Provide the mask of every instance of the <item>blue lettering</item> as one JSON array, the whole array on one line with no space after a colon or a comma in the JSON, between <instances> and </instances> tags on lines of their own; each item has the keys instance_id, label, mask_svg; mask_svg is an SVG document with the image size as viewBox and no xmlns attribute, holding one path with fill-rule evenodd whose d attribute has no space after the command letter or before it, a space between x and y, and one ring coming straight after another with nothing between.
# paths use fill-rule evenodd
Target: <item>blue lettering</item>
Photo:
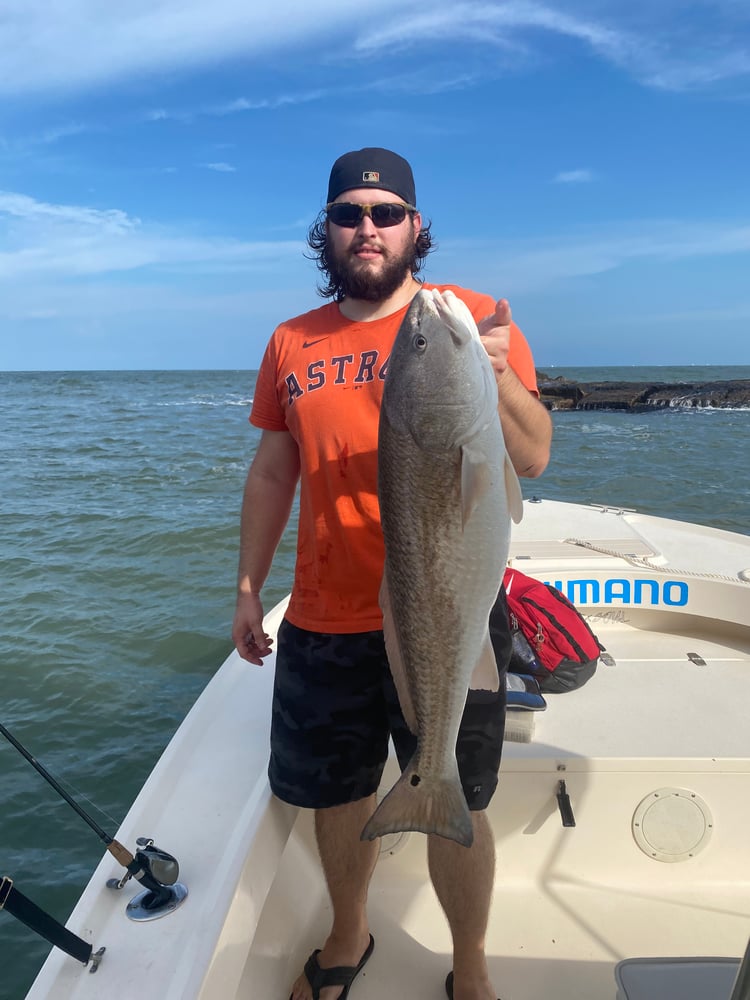
<instances>
[{"instance_id":1,"label":"blue lettering","mask_svg":"<svg viewBox=\"0 0 750 1000\"><path fill-rule=\"evenodd\" d=\"M598 581L593 579L584 579L582 580L569 580L567 583L567 598L574 604L594 604L599 603L600 597L600 586ZM561 583L554 585L562 592L563 589Z\"/></svg>"},{"instance_id":2,"label":"blue lettering","mask_svg":"<svg viewBox=\"0 0 750 1000\"><path fill-rule=\"evenodd\" d=\"M673 606L685 606L688 601L688 584L682 581L666 581L663 587L663 600L666 605ZM677 597L673 598L672 594L675 589L677 592Z\"/></svg>"},{"instance_id":3,"label":"blue lettering","mask_svg":"<svg viewBox=\"0 0 750 1000\"><path fill-rule=\"evenodd\" d=\"M637 579L634 581L633 596L633 604L643 604L643 591L646 586L651 590L649 603L652 605L658 605L659 601L659 586L656 580L645 580Z\"/></svg>"},{"instance_id":4,"label":"blue lettering","mask_svg":"<svg viewBox=\"0 0 750 1000\"><path fill-rule=\"evenodd\" d=\"M689 602L689 586L687 582L674 580L636 579L632 581L624 578L612 578L602 581L589 578L550 581L546 581L566 595L569 601L575 605L594 605L599 604L648 605L654 607L661 605L672 607L685 607Z\"/></svg>"},{"instance_id":5,"label":"blue lettering","mask_svg":"<svg viewBox=\"0 0 750 1000\"><path fill-rule=\"evenodd\" d=\"M331 363L339 369L335 380L335 384L344 384L346 380L345 375L345 368L347 364L353 363L353 355L349 355L345 356L339 356L331 359Z\"/></svg>"},{"instance_id":6,"label":"blue lettering","mask_svg":"<svg viewBox=\"0 0 750 1000\"><path fill-rule=\"evenodd\" d=\"M605 581L604 594L604 603L610 604L617 600L624 604L631 604L631 594L630 581L623 579L612 579Z\"/></svg>"},{"instance_id":7,"label":"blue lettering","mask_svg":"<svg viewBox=\"0 0 750 1000\"><path fill-rule=\"evenodd\" d=\"M311 391L322 388L325 384L325 361L321 360L309 365L307 373L309 382L308 380L307 390Z\"/></svg>"},{"instance_id":8,"label":"blue lettering","mask_svg":"<svg viewBox=\"0 0 750 1000\"><path fill-rule=\"evenodd\" d=\"M294 373L292 373L285 379L289 394L289 406L292 406L296 398L302 396L303 392Z\"/></svg>"},{"instance_id":9,"label":"blue lettering","mask_svg":"<svg viewBox=\"0 0 750 1000\"><path fill-rule=\"evenodd\" d=\"M360 356L360 366L359 371L354 380L355 383L361 383L373 381L374 377L373 370L379 354L375 351L363 352Z\"/></svg>"}]
</instances>

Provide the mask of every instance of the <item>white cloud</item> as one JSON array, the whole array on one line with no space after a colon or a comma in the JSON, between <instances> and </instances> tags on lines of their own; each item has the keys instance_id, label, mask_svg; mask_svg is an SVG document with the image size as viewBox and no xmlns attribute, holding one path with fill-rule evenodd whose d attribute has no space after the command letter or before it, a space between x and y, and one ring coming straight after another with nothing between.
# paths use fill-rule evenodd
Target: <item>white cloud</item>
<instances>
[{"instance_id":1,"label":"white cloud","mask_svg":"<svg viewBox=\"0 0 750 1000\"><path fill-rule=\"evenodd\" d=\"M588 169L575 169L575 170L559 172L554 178L554 182L567 184L576 183L587 183L594 180L594 172Z\"/></svg>"},{"instance_id":2,"label":"white cloud","mask_svg":"<svg viewBox=\"0 0 750 1000\"><path fill-rule=\"evenodd\" d=\"M57 205L38 201L26 195L12 192L0 191L0 213L30 222L37 223L43 220L61 225L71 225L83 228L91 228L111 233L134 229L140 223L137 218L130 218L123 212L117 209L99 210L81 206Z\"/></svg>"},{"instance_id":3,"label":"white cloud","mask_svg":"<svg viewBox=\"0 0 750 1000\"><path fill-rule=\"evenodd\" d=\"M512 0L496 4L472 1L445 5L433 4L428 12L420 10L384 26L366 29L357 39L356 49L373 54L399 47L421 47L430 41L454 45L457 41L474 42L513 51L516 66L536 59L536 51L544 51L545 41L557 35L578 41L600 58L628 72L645 85L668 90L695 89L750 75L750 55L741 33L748 16L741 6L715 1L705 6L722 8L723 19L699 19L679 5L672 10L669 2L644 4L617 2L589 4L582 0L565 3L540 3L533 0Z\"/></svg>"},{"instance_id":4,"label":"white cloud","mask_svg":"<svg viewBox=\"0 0 750 1000\"><path fill-rule=\"evenodd\" d=\"M220 103L169 109L160 108L147 111L141 115L142 120L149 122L174 121L190 123L205 117L224 117L262 111L269 111L338 98L340 87L328 89L321 88L284 93L272 98L255 98L241 97ZM399 95L429 95L465 89L481 83L482 77L479 71L445 72L442 66L431 65L403 73L383 74L376 79L359 83L347 82L347 93Z\"/></svg>"},{"instance_id":5,"label":"white cloud","mask_svg":"<svg viewBox=\"0 0 750 1000\"><path fill-rule=\"evenodd\" d=\"M0 192L0 281L36 280L45 275L55 275L61 278L114 274L142 269L221 273L279 266L282 261L301 255L303 244L294 240L249 242L223 237L205 237L173 232L155 224L144 222L118 209L99 209L82 206L48 204L15 192Z\"/></svg>"},{"instance_id":6,"label":"white cloud","mask_svg":"<svg viewBox=\"0 0 750 1000\"><path fill-rule=\"evenodd\" d=\"M230 164L225 162L210 162L201 165L204 167L215 172L226 173L235 173L237 168Z\"/></svg>"},{"instance_id":7,"label":"white cloud","mask_svg":"<svg viewBox=\"0 0 750 1000\"><path fill-rule=\"evenodd\" d=\"M647 86L675 90L703 88L750 75L750 54L746 42L749 17L746 4L717 0L687 7L674 1L616 0L508 0L504 2L433 0L427 12L418 0L380 0L375 28L370 6L353 7L348 0L280 0L270 7L236 0L126 0L105 4L98 0L5 0L0 25L0 94L45 93L96 88L119 81L182 72L234 59L273 60L280 53L291 70L296 52L322 63L349 67L352 52L386 60L396 49L419 46L421 63L447 44L454 55L463 46L491 46L509 54L504 71L518 70L554 56L549 44L559 37L579 43L597 57L624 70ZM243 97L214 109L216 114L265 109L322 97L326 91L310 91L270 97ZM496 56L486 64L488 73L503 71L503 59ZM151 113L155 120L180 114L158 109ZM360 76L349 77L349 85L360 85Z\"/></svg>"},{"instance_id":8,"label":"white cloud","mask_svg":"<svg viewBox=\"0 0 750 1000\"><path fill-rule=\"evenodd\" d=\"M275 268L301 258L305 243L301 240L244 241L220 236L205 236L173 231L152 222L140 220L120 210L45 203L20 193L0 191L0 281L36 281L55 276L60 279L121 273L149 269L163 273L224 274ZM514 242L511 250L498 252L496 241L442 239L439 267L453 270L458 263L473 269L480 260L514 286L541 287L565 279L601 273L637 260L672 261L683 259L750 253L750 222L694 222L646 220L629 223L602 222L601 226L583 228L568 234Z\"/></svg>"},{"instance_id":9,"label":"white cloud","mask_svg":"<svg viewBox=\"0 0 750 1000\"><path fill-rule=\"evenodd\" d=\"M584 228L565 236L513 241L512 248L498 250L497 242L441 240L440 268L453 274L451 280L480 284L476 274L478 261L493 283L501 273L504 283L516 292L543 289L567 280L600 274L617 269L632 262L653 261L655 266L665 262L750 253L750 224L709 222L690 223L678 221L645 220L628 224L602 223L601 228Z\"/></svg>"},{"instance_id":10,"label":"white cloud","mask_svg":"<svg viewBox=\"0 0 750 1000\"><path fill-rule=\"evenodd\" d=\"M272 98L251 98L241 97L225 103L204 108L204 114L226 115L249 111L266 110L274 110L282 107L310 103L331 96L331 91L319 88L311 90L293 93L285 93Z\"/></svg>"},{"instance_id":11,"label":"white cloud","mask_svg":"<svg viewBox=\"0 0 750 1000\"><path fill-rule=\"evenodd\" d=\"M162 107L147 110L140 115L141 120L148 122L175 121L189 124L202 117L221 117L257 111L270 111L285 107L309 103L333 96L334 92L319 88L314 90L286 93L270 98L249 98L245 96L215 104L202 104L197 106L167 109Z\"/></svg>"},{"instance_id":12,"label":"white cloud","mask_svg":"<svg viewBox=\"0 0 750 1000\"><path fill-rule=\"evenodd\" d=\"M435 10L421 11L387 26L367 30L358 39L357 48L366 51L378 50L395 45L413 45L430 39L451 42L461 39L493 44L515 51L528 48L529 44L522 35L521 31L543 31L581 39L600 49L616 52L629 44L627 36L595 22L566 13L549 6L533 2L510 2L499 4L464 2L444 6Z\"/></svg>"},{"instance_id":13,"label":"white cloud","mask_svg":"<svg viewBox=\"0 0 750 1000\"><path fill-rule=\"evenodd\" d=\"M0 93L10 94L54 91L58 88L76 90L148 73L154 75L214 64L233 58L264 57L281 50L288 58L290 49L317 45L334 26L352 18L348 0L281 0L271 8L244 0L214 0L209 5L202 0L121 0L117 3L103 3L99 0L6 0L0 25L0 49L3 53ZM383 16L403 5L397 0L381 0L378 13ZM371 16L365 8L360 17Z\"/></svg>"}]
</instances>

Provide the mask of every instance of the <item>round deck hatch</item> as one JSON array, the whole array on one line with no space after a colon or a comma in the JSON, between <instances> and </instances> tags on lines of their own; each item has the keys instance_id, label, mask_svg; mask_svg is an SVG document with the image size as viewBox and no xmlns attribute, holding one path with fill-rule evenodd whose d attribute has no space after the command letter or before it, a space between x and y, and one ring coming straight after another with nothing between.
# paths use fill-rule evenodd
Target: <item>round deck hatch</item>
<instances>
[{"instance_id":1,"label":"round deck hatch","mask_svg":"<svg viewBox=\"0 0 750 1000\"><path fill-rule=\"evenodd\" d=\"M381 857L394 855L405 847L409 838L409 832L399 832L401 833L387 834L380 838L380 845L379 856Z\"/></svg>"},{"instance_id":2,"label":"round deck hatch","mask_svg":"<svg viewBox=\"0 0 750 1000\"><path fill-rule=\"evenodd\" d=\"M697 794L685 789L665 787L655 790L640 802L633 816L632 827L634 838L640 849L652 859L664 862L676 862L688 860L704 849L710 838L713 827L713 819L706 803Z\"/></svg>"}]
</instances>

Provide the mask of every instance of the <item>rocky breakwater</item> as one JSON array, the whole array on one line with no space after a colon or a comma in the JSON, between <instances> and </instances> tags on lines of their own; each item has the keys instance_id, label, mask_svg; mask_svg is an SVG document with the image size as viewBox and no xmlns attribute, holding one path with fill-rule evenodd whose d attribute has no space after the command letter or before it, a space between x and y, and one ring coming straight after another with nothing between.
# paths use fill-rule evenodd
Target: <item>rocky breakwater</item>
<instances>
[{"instance_id":1,"label":"rocky breakwater","mask_svg":"<svg viewBox=\"0 0 750 1000\"><path fill-rule=\"evenodd\" d=\"M563 376L553 378L541 372L536 372L542 402L551 410L613 410L639 412L678 407L691 408L711 407L716 408L750 408L750 380L730 380L701 383L616 382L612 381L587 383L568 380Z\"/></svg>"}]
</instances>

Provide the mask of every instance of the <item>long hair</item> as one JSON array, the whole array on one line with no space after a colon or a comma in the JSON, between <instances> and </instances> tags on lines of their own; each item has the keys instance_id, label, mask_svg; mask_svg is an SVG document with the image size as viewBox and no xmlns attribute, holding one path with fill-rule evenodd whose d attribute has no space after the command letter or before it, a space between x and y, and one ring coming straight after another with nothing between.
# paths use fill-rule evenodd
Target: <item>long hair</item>
<instances>
[{"instance_id":1,"label":"long hair","mask_svg":"<svg viewBox=\"0 0 750 1000\"><path fill-rule=\"evenodd\" d=\"M330 298L337 302L342 301L345 295L342 279L338 274L335 267L332 268L328 250L326 210L322 210L308 231L307 242L310 252L304 254L307 258L314 261L324 280L317 285L318 294L325 298ZM413 257L410 264L411 273L415 277L422 270L427 256L436 246L431 234L431 221L420 230L415 242Z\"/></svg>"}]
</instances>

